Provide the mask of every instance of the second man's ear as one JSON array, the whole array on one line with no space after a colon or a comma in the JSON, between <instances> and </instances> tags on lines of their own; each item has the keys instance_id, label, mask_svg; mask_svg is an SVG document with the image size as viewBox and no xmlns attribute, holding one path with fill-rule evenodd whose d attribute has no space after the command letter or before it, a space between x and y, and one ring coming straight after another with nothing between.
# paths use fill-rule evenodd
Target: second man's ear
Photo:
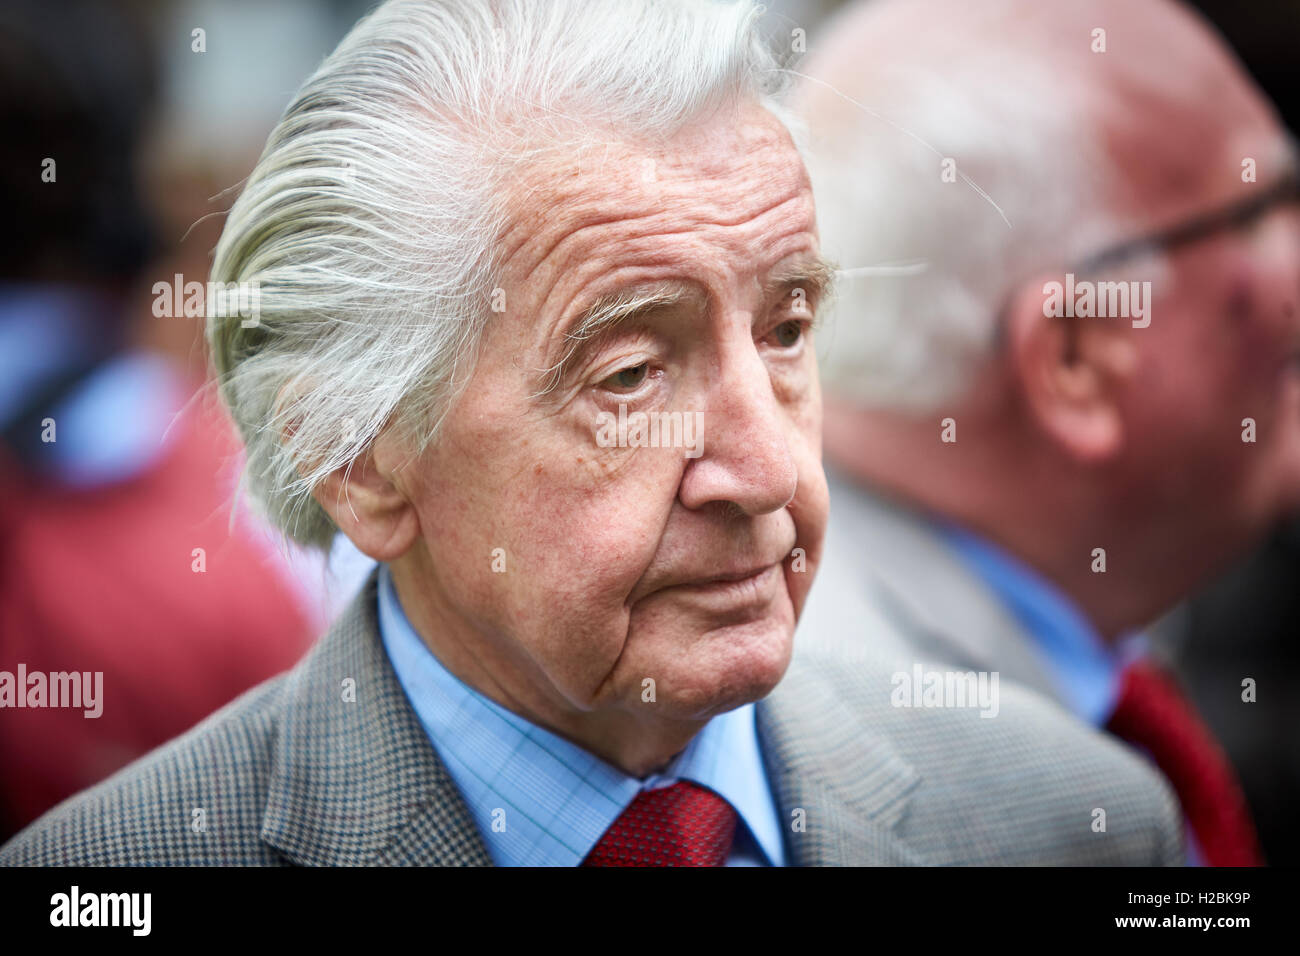
<instances>
[{"instance_id":1,"label":"second man's ear","mask_svg":"<svg viewBox=\"0 0 1300 956\"><path fill-rule=\"evenodd\" d=\"M1107 460L1119 452L1124 440L1122 397L1136 367L1137 353L1127 322L1108 318L1060 316L1048 290L1053 277L1045 275L1020 286L1009 301L1005 319L1011 373L1033 420L1067 455L1083 463L1098 463Z\"/></svg>"}]
</instances>

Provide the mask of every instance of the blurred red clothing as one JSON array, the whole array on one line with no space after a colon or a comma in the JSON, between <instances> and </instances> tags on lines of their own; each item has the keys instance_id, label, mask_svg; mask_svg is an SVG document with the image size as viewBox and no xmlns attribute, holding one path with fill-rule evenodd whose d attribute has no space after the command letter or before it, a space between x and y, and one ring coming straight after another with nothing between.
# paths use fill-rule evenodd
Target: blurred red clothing
<instances>
[{"instance_id":1,"label":"blurred red clothing","mask_svg":"<svg viewBox=\"0 0 1300 956\"><path fill-rule=\"evenodd\" d=\"M0 446L0 670L16 675L19 662L31 672L103 671L102 716L88 719L81 708L0 709L0 842L65 798L93 784L190 727L246 689L294 665L313 640L313 626L278 557L246 520L230 526L230 476L239 448L224 418L195 404L173 423L165 452L145 470L126 481L89 489L72 489L26 471ZM194 570L198 548L203 549L204 571Z\"/></svg>"}]
</instances>

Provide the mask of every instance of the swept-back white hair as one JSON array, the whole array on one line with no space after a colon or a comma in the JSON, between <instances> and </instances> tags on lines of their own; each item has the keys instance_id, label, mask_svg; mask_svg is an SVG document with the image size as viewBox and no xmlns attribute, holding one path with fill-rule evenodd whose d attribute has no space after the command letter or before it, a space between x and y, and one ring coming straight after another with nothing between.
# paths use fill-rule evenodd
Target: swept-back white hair
<instances>
[{"instance_id":1,"label":"swept-back white hair","mask_svg":"<svg viewBox=\"0 0 1300 956\"><path fill-rule=\"evenodd\" d=\"M212 268L213 283L256 283L261 316L248 328L241 317L209 317L208 335L220 389L247 446L246 485L274 523L300 543L326 548L337 528L310 492L326 475L350 465L390 423L419 451L426 447L466 378L497 286L496 240L509 214L501 202L513 165L545 148L575 141L588 123L630 136L663 137L719 107L756 99L798 134L779 102L783 75L757 31L758 9L752 3L699 0L389 0L360 22L298 92L273 133L225 224Z\"/></svg>"},{"instance_id":2,"label":"swept-back white hair","mask_svg":"<svg viewBox=\"0 0 1300 956\"><path fill-rule=\"evenodd\" d=\"M999 311L1017 284L1143 231L1106 141L1106 125L1133 115L1133 106L1087 75L1091 21L1086 2L1022 0L973 3L877 0L855 6L821 31L827 40L811 54L798 100L808 128L808 160L823 247L843 270L818 348L825 389L864 406L928 412L961 393L997 344ZM1135 51L1094 54L1118 59L1106 65L1124 72L1129 88L1171 96L1195 95L1175 88ZM1154 256L1143 263L1144 277L1160 282L1167 274L1162 259ZM1057 47L1081 50L1066 60L1053 57ZM1052 43L1033 41L1054 32L1063 36Z\"/></svg>"}]
</instances>

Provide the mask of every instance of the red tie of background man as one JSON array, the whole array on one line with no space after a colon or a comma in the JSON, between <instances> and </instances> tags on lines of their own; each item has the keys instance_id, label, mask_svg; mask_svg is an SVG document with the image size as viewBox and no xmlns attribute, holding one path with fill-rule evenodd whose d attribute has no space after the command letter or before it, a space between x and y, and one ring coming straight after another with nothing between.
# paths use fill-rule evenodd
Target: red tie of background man
<instances>
[{"instance_id":1,"label":"red tie of background man","mask_svg":"<svg viewBox=\"0 0 1300 956\"><path fill-rule=\"evenodd\" d=\"M1207 862L1211 866L1256 866L1264 864L1246 802L1227 758L1168 673L1148 661L1138 661L1126 667L1118 704L1107 725L1112 733L1147 750L1173 786Z\"/></svg>"},{"instance_id":2,"label":"red tie of background man","mask_svg":"<svg viewBox=\"0 0 1300 956\"><path fill-rule=\"evenodd\" d=\"M726 800L712 791L688 781L680 781L667 787L642 791L607 830L583 862L582 866L720 866L725 863L733 842L738 815Z\"/></svg>"}]
</instances>

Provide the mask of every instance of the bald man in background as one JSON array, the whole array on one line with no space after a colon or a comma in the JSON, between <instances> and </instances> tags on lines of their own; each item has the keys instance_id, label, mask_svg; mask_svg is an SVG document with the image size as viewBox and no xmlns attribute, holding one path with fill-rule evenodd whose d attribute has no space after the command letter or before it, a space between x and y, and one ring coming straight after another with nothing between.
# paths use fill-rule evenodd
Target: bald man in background
<instances>
[{"instance_id":1,"label":"bald man in background","mask_svg":"<svg viewBox=\"0 0 1300 956\"><path fill-rule=\"evenodd\" d=\"M1218 37L1185 7L1158 0L1042 3L1025 0L879 0L851 7L812 40L800 105L812 130L812 173L827 251L844 266L839 301L821 346L826 394L825 443L832 508L822 572L801 624L801 641L867 644L907 667L919 659L999 674L1044 692L1097 730L1116 734L1152 756L1178 792L1189 828L1190 862L1248 866L1262 861L1247 807L1228 762L1169 674L1150 657L1139 631L1295 509L1300 475L1300 315L1300 223L1295 204L1295 152L1273 109Z\"/></svg>"}]
</instances>

